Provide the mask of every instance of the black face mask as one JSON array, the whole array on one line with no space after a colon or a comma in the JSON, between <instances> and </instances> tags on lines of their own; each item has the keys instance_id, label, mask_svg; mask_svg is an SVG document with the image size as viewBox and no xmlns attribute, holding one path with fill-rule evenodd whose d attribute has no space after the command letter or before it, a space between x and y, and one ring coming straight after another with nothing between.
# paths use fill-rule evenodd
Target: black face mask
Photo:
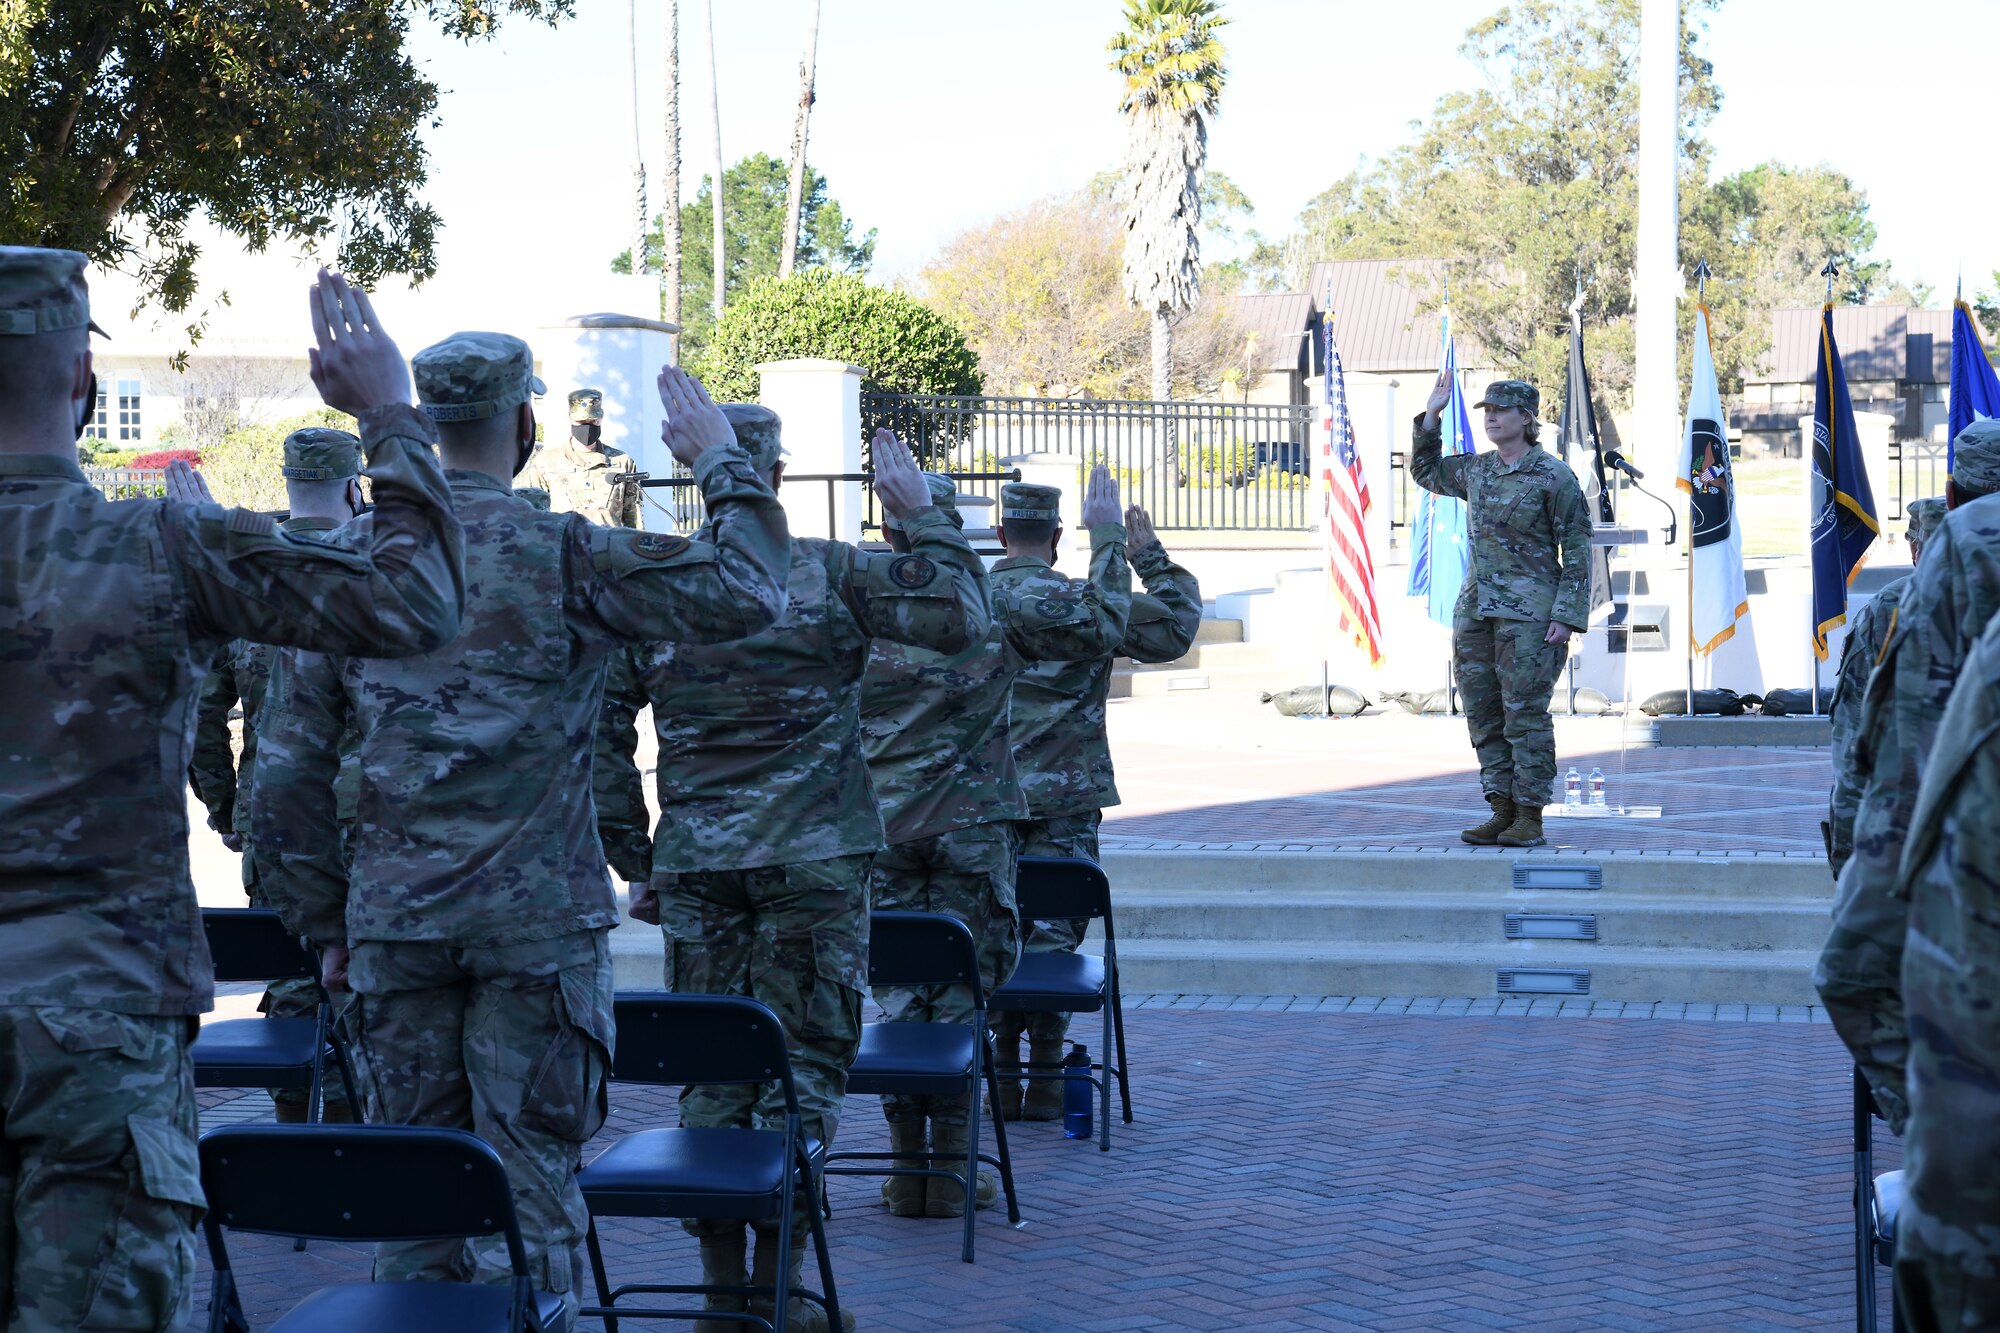
<instances>
[{"instance_id":1,"label":"black face mask","mask_svg":"<svg viewBox=\"0 0 2000 1333\"><path fill-rule=\"evenodd\" d=\"M79 414L76 427L77 438L81 440L94 419L98 395L98 384L94 371L90 377L82 407Z\"/></svg>"},{"instance_id":2,"label":"black face mask","mask_svg":"<svg viewBox=\"0 0 2000 1333\"><path fill-rule=\"evenodd\" d=\"M517 478L530 461L535 450L535 444L532 434L519 441L517 458L512 475Z\"/></svg>"},{"instance_id":3,"label":"black face mask","mask_svg":"<svg viewBox=\"0 0 2000 1333\"><path fill-rule=\"evenodd\" d=\"M572 437L575 442L585 447L595 449L601 437L601 422L573 422L571 426Z\"/></svg>"}]
</instances>

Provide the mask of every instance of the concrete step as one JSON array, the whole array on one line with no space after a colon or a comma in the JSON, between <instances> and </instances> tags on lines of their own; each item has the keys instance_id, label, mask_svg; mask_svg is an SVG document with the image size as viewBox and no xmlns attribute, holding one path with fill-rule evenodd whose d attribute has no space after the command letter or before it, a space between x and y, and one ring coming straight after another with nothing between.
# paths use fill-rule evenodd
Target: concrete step
<instances>
[{"instance_id":1,"label":"concrete step","mask_svg":"<svg viewBox=\"0 0 2000 1333\"><path fill-rule=\"evenodd\" d=\"M1128 992L1488 997L1500 994L1571 994L1597 999L1805 1005L1819 1003L1810 981L1814 951L1754 952L1621 948L1552 941L1524 941L1485 946L1376 946L1287 944L1230 940L1204 942L1127 940L1121 931L1119 958L1122 987ZM1515 989L1501 991L1502 973L1514 973ZM1573 982L1567 973L1587 973Z\"/></svg>"},{"instance_id":2,"label":"concrete step","mask_svg":"<svg viewBox=\"0 0 2000 1333\"><path fill-rule=\"evenodd\" d=\"M1214 641L1205 643L1198 641L1186 655L1164 663L1145 664L1128 662L1120 668L1137 672L1175 670L1234 670L1275 667L1287 663L1287 656L1280 647L1269 644L1234 641Z\"/></svg>"},{"instance_id":3,"label":"concrete step","mask_svg":"<svg viewBox=\"0 0 2000 1333\"><path fill-rule=\"evenodd\" d=\"M1185 691L1207 691L1211 694L1232 693L1251 696L1302 684L1295 671L1281 666L1220 667L1164 665L1123 669L1114 672L1109 698L1154 698Z\"/></svg>"},{"instance_id":4,"label":"concrete step","mask_svg":"<svg viewBox=\"0 0 2000 1333\"><path fill-rule=\"evenodd\" d=\"M1197 645L1213 643L1243 643L1243 623L1239 620L1205 616L1198 626L1195 641Z\"/></svg>"},{"instance_id":5,"label":"concrete step","mask_svg":"<svg viewBox=\"0 0 2000 1333\"><path fill-rule=\"evenodd\" d=\"M1599 947L1712 950L1726 953L1820 949L1828 932L1831 917L1823 902L1738 900L1725 903L1604 893L1510 892L1470 896L1352 895L1329 901L1325 896L1293 893L1262 895L1243 901L1218 900L1215 895L1185 895L1122 891L1115 902L1120 938L1152 942L1221 940L1283 944L1487 945L1508 940L1506 924L1510 914L1563 918L1588 917Z\"/></svg>"}]
</instances>

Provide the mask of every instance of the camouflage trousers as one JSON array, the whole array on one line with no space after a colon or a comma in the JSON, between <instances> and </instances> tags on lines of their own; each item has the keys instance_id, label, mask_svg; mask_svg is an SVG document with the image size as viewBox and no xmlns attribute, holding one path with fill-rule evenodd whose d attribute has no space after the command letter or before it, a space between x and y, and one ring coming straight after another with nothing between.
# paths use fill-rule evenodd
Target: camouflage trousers
<instances>
[{"instance_id":1,"label":"camouflage trousers","mask_svg":"<svg viewBox=\"0 0 2000 1333\"><path fill-rule=\"evenodd\" d=\"M1016 824L988 823L897 844L876 855L871 884L872 908L947 914L966 922L978 949L981 982L988 995L1012 976L1023 946L1015 892ZM877 988L874 998L890 1022L969 1022L974 1013L970 988L963 986ZM969 1120L969 1100L885 1096L884 1115L892 1122L908 1122L928 1117L953 1124Z\"/></svg>"},{"instance_id":2,"label":"camouflage trousers","mask_svg":"<svg viewBox=\"0 0 2000 1333\"><path fill-rule=\"evenodd\" d=\"M859 1046L867 971L869 854L751 869L652 876L666 942L666 988L681 993L751 996L771 1008L785 1027L804 1133L830 1146L839 1128L848 1072ZM785 1111L782 1091L775 1084L691 1086L680 1094L683 1125L713 1127L782 1124ZM683 1226L698 1236L741 1234L742 1220L688 1219ZM800 1198L793 1221L795 1235L804 1235L810 1199ZM775 1220L761 1220L754 1225L775 1230Z\"/></svg>"},{"instance_id":3,"label":"camouflage trousers","mask_svg":"<svg viewBox=\"0 0 2000 1333\"><path fill-rule=\"evenodd\" d=\"M258 1006L260 1012L275 1018L315 1018L322 990L316 982L303 979L270 982ZM337 1069L329 1067L323 1080L322 1108L325 1118L361 1121L360 1109L348 1106L346 1087ZM274 906L259 889L253 854L246 850L241 858L243 886L251 907L268 909ZM309 1088L281 1088L269 1090L276 1107L290 1107L303 1116L310 1097ZM351 993L332 994L332 1023L337 1031L347 1032L346 1022L353 1003Z\"/></svg>"},{"instance_id":4,"label":"camouflage trousers","mask_svg":"<svg viewBox=\"0 0 2000 1333\"><path fill-rule=\"evenodd\" d=\"M606 1082L612 1039L612 975L605 929L504 946L468 948L433 942L355 942L349 968L369 1108L380 1123L451 1127L472 1131L493 1146L506 1169L531 1271L539 1289L562 1294L573 1314L587 1210L574 1178L583 1144L602 1126L608 1109ZM472 1241L384 1242L377 1250L374 1279L503 1282L511 1276L503 1236Z\"/></svg>"},{"instance_id":5,"label":"camouflage trousers","mask_svg":"<svg viewBox=\"0 0 2000 1333\"><path fill-rule=\"evenodd\" d=\"M195 1146L197 1110L188 1050L196 1024L187 1017L133 1015L94 1009L0 1006L0 1186L8 1205L0 1215L0 1317L9 1333L67 1333L72 1330L178 1330L188 1315L195 1270L194 1227L204 1207Z\"/></svg>"},{"instance_id":6,"label":"camouflage trousers","mask_svg":"<svg viewBox=\"0 0 2000 1333\"><path fill-rule=\"evenodd\" d=\"M1101 811L1025 820L1015 825L1019 839L1018 856L1080 857L1094 862L1100 861L1098 839ZM1003 1047L1013 1044L1024 1030L1033 1046L1058 1043L1065 1039L1072 1015L1053 1012L1015 1013L995 1010L992 1025ZM1076 950L1088 926L1088 920L1035 921L1027 926L1025 949L1028 953Z\"/></svg>"},{"instance_id":7,"label":"camouflage trousers","mask_svg":"<svg viewBox=\"0 0 2000 1333\"><path fill-rule=\"evenodd\" d=\"M1518 804L1540 809L1549 799L1556 774L1554 734L1549 709L1553 689L1567 656L1567 646L1546 643L1547 622L1460 616L1453 623L1453 673L1463 701L1472 745L1480 762L1482 791L1512 796Z\"/></svg>"}]
</instances>

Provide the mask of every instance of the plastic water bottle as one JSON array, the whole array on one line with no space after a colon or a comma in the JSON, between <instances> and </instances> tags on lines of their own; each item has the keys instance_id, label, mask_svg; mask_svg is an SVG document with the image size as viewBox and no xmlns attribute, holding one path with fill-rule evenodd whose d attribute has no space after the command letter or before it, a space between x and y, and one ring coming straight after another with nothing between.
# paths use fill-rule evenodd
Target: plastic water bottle
<instances>
[{"instance_id":1,"label":"plastic water bottle","mask_svg":"<svg viewBox=\"0 0 2000 1333\"><path fill-rule=\"evenodd\" d=\"M1063 1096L1063 1122L1065 1139L1088 1140L1093 1137L1093 1088L1090 1081L1091 1063L1086 1046L1077 1043L1063 1060L1063 1067L1066 1072Z\"/></svg>"},{"instance_id":2,"label":"plastic water bottle","mask_svg":"<svg viewBox=\"0 0 2000 1333\"><path fill-rule=\"evenodd\" d=\"M1577 769L1572 766L1565 775L1565 806L1573 808L1581 806L1583 802L1583 792L1582 779Z\"/></svg>"},{"instance_id":3,"label":"plastic water bottle","mask_svg":"<svg viewBox=\"0 0 2000 1333\"><path fill-rule=\"evenodd\" d=\"M1601 767L1594 767L1588 776L1588 803L1591 807L1601 809L1606 807L1605 777Z\"/></svg>"}]
</instances>

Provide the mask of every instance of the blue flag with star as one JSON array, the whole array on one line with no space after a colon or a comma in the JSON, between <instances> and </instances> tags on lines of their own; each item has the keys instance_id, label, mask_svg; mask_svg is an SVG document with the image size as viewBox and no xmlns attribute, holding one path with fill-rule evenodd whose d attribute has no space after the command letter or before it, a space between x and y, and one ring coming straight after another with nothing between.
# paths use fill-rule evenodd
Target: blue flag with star
<instances>
[{"instance_id":1,"label":"blue flag with star","mask_svg":"<svg viewBox=\"0 0 2000 1333\"><path fill-rule=\"evenodd\" d=\"M1947 473L1949 477L1954 458L1956 436L1976 419L2000 417L2000 377L1987 357L1970 309L1963 300L1954 302L1954 312L1949 377Z\"/></svg>"},{"instance_id":2,"label":"blue flag with star","mask_svg":"<svg viewBox=\"0 0 2000 1333\"><path fill-rule=\"evenodd\" d=\"M1858 439L1851 400L1833 329L1832 303L1824 304L1815 390L1811 484L1812 644L1820 661L1828 657L1828 631L1846 620L1847 588L1881 530Z\"/></svg>"},{"instance_id":3,"label":"blue flag with star","mask_svg":"<svg viewBox=\"0 0 2000 1333\"><path fill-rule=\"evenodd\" d=\"M1421 491L1417 515L1412 524L1413 544L1407 594L1427 598L1427 613L1434 622L1449 626L1470 565L1466 504L1460 499ZM1441 370L1450 377L1451 399L1440 421L1443 456L1474 453L1468 415L1457 376L1456 359L1447 306L1441 320Z\"/></svg>"}]
</instances>

